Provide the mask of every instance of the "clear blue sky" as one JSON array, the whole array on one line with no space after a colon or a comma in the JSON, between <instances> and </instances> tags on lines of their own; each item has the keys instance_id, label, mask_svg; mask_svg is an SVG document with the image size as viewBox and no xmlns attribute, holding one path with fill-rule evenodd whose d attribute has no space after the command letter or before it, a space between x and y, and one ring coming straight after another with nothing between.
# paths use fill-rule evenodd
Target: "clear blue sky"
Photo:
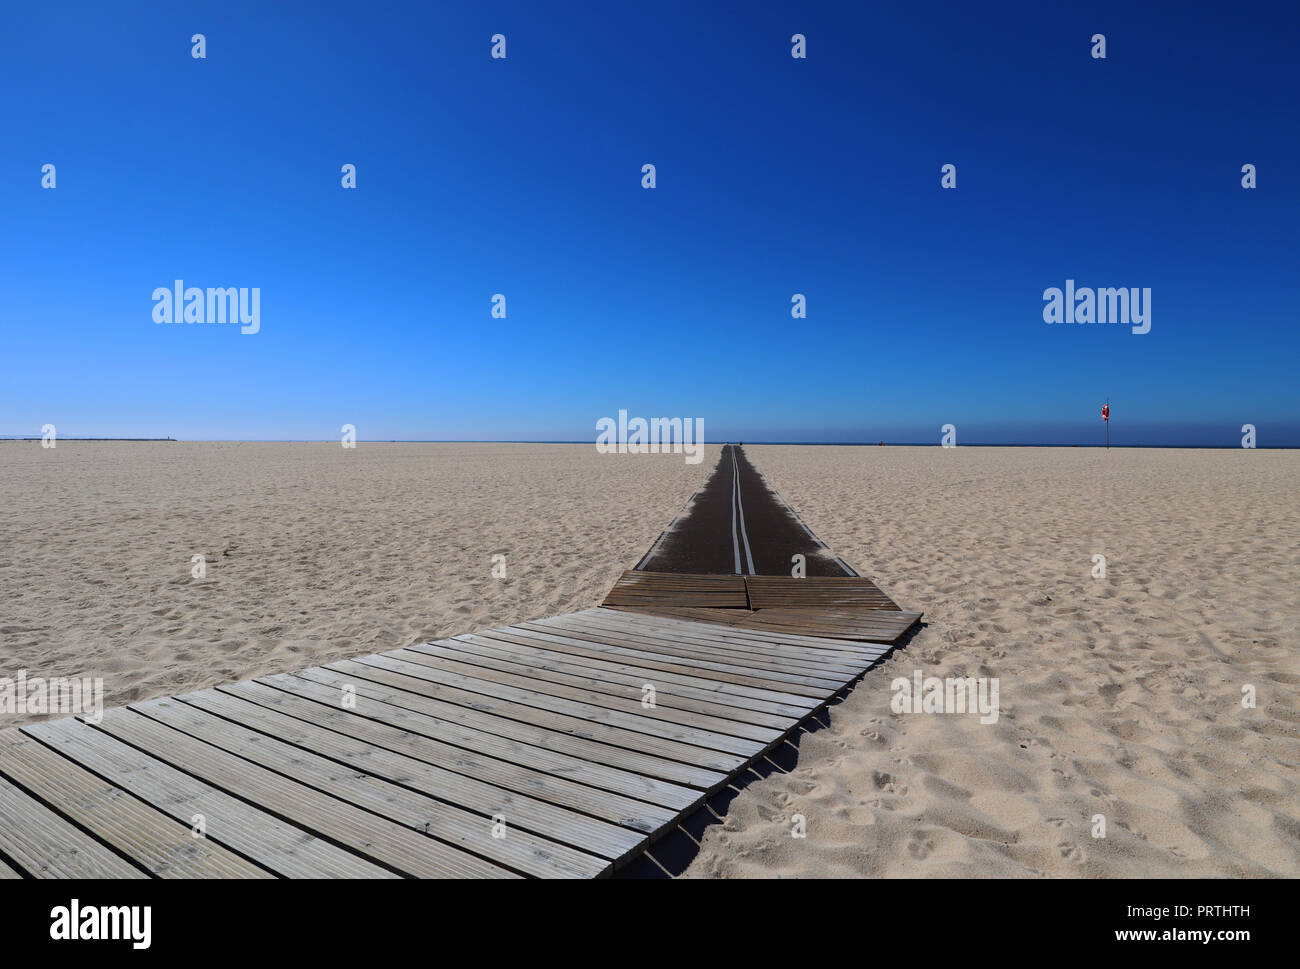
<instances>
[{"instance_id":1,"label":"clear blue sky","mask_svg":"<svg viewBox=\"0 0 1300 969\"><path fill-rule=\"evenodd\" d=\"M0 18L0 432L164 436L232 439L332 439L350 422L362 439L594 439L596 419L617 414L703 417L707 439L938 441L940 424L957 424L960 441L1100 442L1100 403L1110 397L1115 442L1236 444L1243 422L1257 425L1260 445L1299 444L1300 11L1295 4L1082 4L1072 13L1054 3L722 4L59 3L7 4ZM1044 324L1042 290L1070 278L1083 285L1151 287L1153 329ZM153 323L151 292L179 278L194 286L261 287L261 331ZM490 319L491 294L507 295L508 319ZM790 318L791 294L807 294L808 319ZM807 35L808 59L790 58L792 33ZM957 165L958 189L940 189L942 164ZM641 164L657 165L658 188L641 189ZM357 165L358 188L340 188L341 165ZM495 32L507 35L507 59L488 56ZM1107 59L1089 56L1093 33L1107 35ZM1258 189L1240 187L1244 163L1257 165ZM207 59L190 57L193 33L206 34ZM57 188L40 188L44 163L57 165Z\"/></svg>"}]
</instances>

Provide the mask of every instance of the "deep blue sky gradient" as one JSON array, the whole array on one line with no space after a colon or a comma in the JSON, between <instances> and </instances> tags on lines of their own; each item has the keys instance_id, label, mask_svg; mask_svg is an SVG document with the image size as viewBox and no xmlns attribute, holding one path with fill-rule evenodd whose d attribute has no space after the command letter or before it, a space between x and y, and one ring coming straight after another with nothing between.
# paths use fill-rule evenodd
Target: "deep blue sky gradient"
<instances>
[{"instance_id":1,"label":"deep blue sky gradient","mask_svg":"<svg viewBox=\"0 0 1300 969\"><path fill-rule=\"evenodd\" d=\"M596 419L617 414L703 417L708 440L935 441L942 423L957 424L959 442L1100 443L1100 403L1110 397L1115 443L1233 445L1250 421L1262 445L1299 445L1300 8L1293 4L996 4L472 4L62 3L6 5L0 24L0 433L135 435L233 439L333 439L347 422L365 439L594 439ZM261 287L262 330L153 324L151 292L179 277L189 285ZM1082 285L1151 287L1153 328L1045 325L1041 292L1070 278ZM808 320L790 319L792 293L808 294ZM808 60L789 57L792 33L808 35ZM958 165L958 189L940 189L939 167ZM358 165L358 189L339 187L342 163ZM1093 32L1107 34L1108 59L1088 56ZM506 293L509 318L491 320L489 298ZM507 60L488 57L494 32L507 34ZM57 164L58 188L40 189L40 166ZM207 60L190 58L192 33L207 34ZM1260 187L1242 190L1240 167L1256 164ZM642 163L657 165L658 188L640 188Z\"/></svg>"}]
</instances>

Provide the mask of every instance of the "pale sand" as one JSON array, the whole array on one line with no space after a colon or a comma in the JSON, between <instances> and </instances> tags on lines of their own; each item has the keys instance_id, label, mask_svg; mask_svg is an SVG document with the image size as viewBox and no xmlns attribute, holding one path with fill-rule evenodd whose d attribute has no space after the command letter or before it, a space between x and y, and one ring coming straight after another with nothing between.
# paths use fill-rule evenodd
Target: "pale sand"
<instances>
[{"instance_id":1,"label":"pale sand","mask_svg":"<svg viewBox=\"0 0 1300 969\"><path fill-rule=\"evenodd\" d=\"M30 675L104 676L106 707L395 648L415 642L593 607L625 568L634 565L713 469L719 449L708 447L703 462L688 466L681 455L599 455L592 445L432 444L220 443L60 443L49 451L32 442L0 442L0 645L0 676L26 667ZM192 555L206 556L206 580L191 579ZM506 578L493 578L493 555L505 555ZM0 727L18 722L0 715Z\"/></svg>"},{"instance_id":2,"label":"pale sand","mask_svg":"<svg viewBox=\"0 0 1300 969\"><path fill-rule=\"evenodd\" d=\"M731 803L725 823L708 829L690 876L1300 876L1300 496L1300 452L1016 449L795 448L754 446L745 450L820 539L907 608L924 610L926 627L829 711L830 727L802 737L797 769L753 783ZM999 677L1001 717L984 726L975 715L892 714L890 682L919 668L927 675ZM1107 579L1091 578L1093 553L1107 555ZM806 816L807 838L791 838L789 817ZM1254 684L1258 707L1242 709L1242 685ZM1105 815L1106 838L1092 838L1092 817Z\"/></svg>"},{"instance_id":3,"label":"pale sand","mask_svg":"<svg viewBox=\"0 0 1300 969\"><path fill-rule=\"evenodd\" d=\"M926 628L828 712L829 727L801 737L796 769L748 784L730 806L725 823L708 828L688 876L1300 875L1300 659L1298 454L1294 452L748 447L755 464L829 546L907 608L925 611ZM3 443L0 453L0 675L104 676L109 706L396 647L407 643L594 606L623 569L635 564L714 466L716 446L695 466L676 456L599 455L588 445L181 444ZM893 715L890 681L920 667L927 675L999 677L1002 709L998 723L981 726L976 715ZM1107 579L1089 577L1096 552L1109 556ZM193 554L207 557L207 580L190 579ZM807 817L807 838L790 838L790 815ZM1241 708L1242 684L1256 686L1258 708ZM492 578L492 555L506 555L507 579ZM1107 817L1106 838L1090 837L1094 814ZM0 727L38 718L0 717Z\"/></svg>"}]
</instances>

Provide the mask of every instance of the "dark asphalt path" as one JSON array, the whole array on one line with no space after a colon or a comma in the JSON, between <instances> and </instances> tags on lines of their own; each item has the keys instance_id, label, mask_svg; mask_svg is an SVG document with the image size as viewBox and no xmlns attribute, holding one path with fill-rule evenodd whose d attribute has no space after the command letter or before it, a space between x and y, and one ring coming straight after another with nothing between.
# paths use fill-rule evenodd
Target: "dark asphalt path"
<instances>
[{"instance_id":1,"label":"dark asphalt path","mask_svg":"<svg viewBox=\"0 0 1300 969\"><path fill-rule=\"evenodd\" d=\"M805 555L807 576L835 576L856 575L809 531L786 504L765 483L740 446L726 445L712 474L693 501L661 537L637 568L644 571L691 573L790 576L795 553Z\"/></svg>"}]
</instances>

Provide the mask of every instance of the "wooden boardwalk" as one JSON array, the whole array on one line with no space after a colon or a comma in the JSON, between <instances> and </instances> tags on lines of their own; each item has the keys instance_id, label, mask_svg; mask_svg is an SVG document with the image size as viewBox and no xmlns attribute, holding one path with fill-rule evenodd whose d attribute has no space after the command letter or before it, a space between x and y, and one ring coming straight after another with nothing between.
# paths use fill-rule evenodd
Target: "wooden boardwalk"
<instances>
[{"instance_id":1,"label":"wooden boardwalk","mask_svg":"<svg viewBox=\"0 0 1300 969\"><path fill-rule=\"evenodd\" d=\"M0 877L589 877L606 875L638 855L880 659L890 645L808 635L782 628L783 606L748 609L754 593L780 595L780 589L748 578L738 587L697 583L698 600L682 608L769 616L771 629L603 607L109 710L97 725L73 717L0 732ZM835 601L814 603L831 616Z\"/></svg>"},{"instance_id":2,"label":"wooden boardwalk","mask_svg":"<svg viewBox=\"0 0 1300 969\"><path fill-rule=\"evenodd\" d=\"M720 624L740 628L850 640L895 643L919 620L922 614L903 610L868 579L861 577L825 577L743 576L653 572L626 570L601 605L616 610Z\"/></svg>"}]
</instances>

